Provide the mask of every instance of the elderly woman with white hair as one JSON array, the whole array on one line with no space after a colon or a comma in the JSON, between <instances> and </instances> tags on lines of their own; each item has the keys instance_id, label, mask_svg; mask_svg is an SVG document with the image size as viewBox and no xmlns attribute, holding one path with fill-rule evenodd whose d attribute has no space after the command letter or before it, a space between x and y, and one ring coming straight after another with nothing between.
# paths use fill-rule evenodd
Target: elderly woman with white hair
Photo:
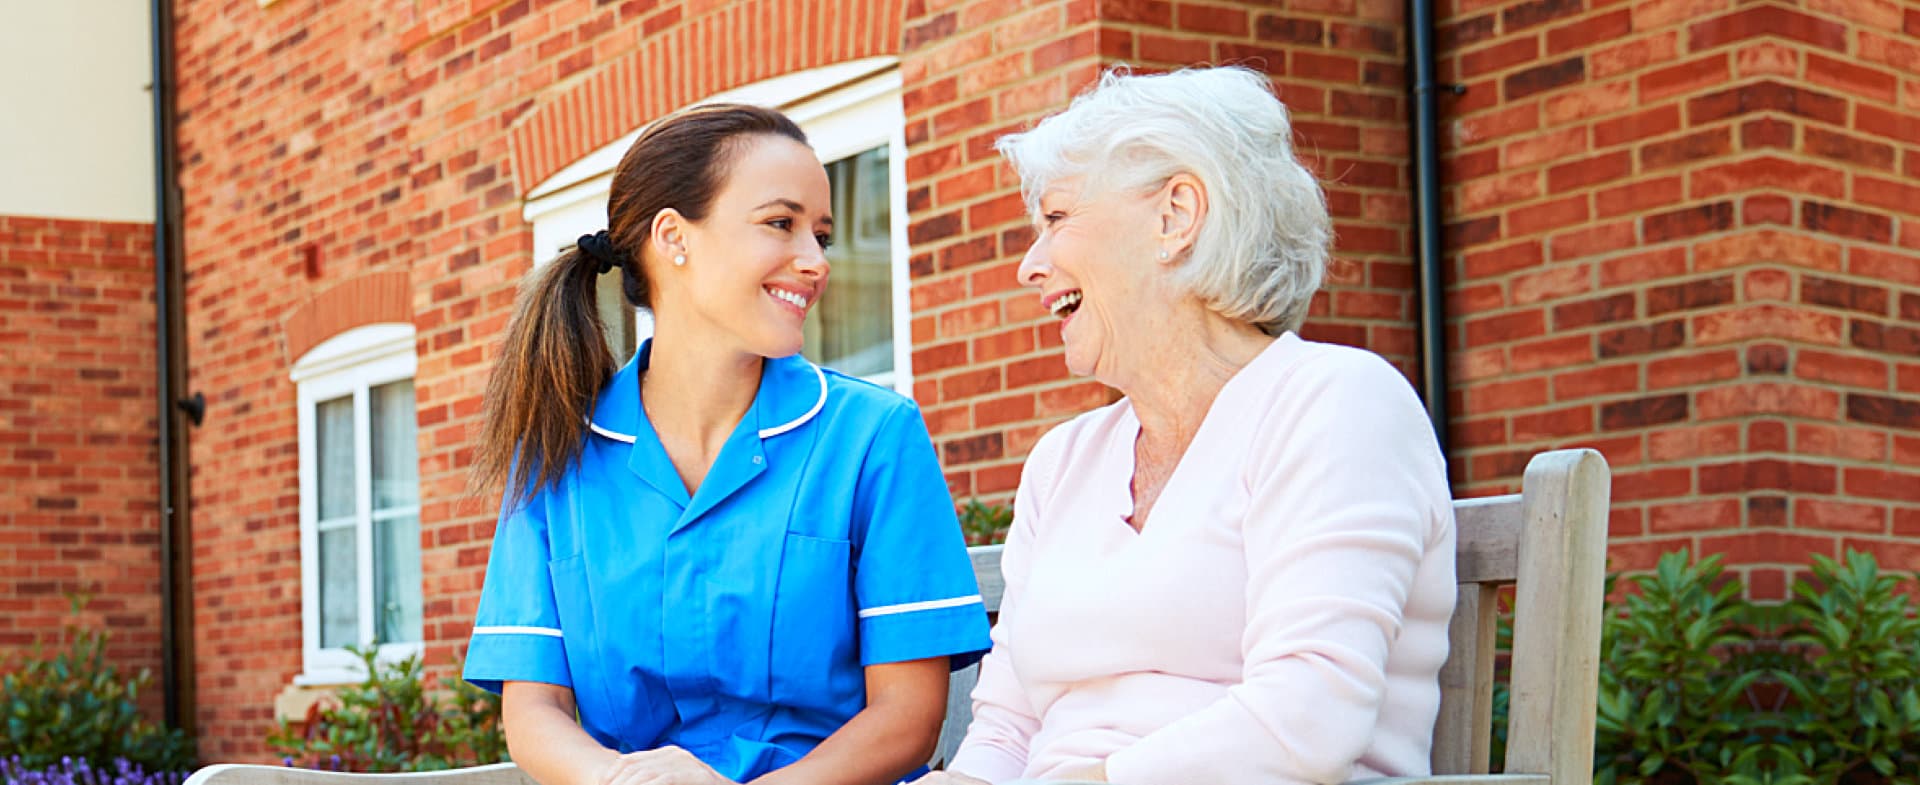
<instances>
[{"instance_id":1,"label":"elderly woman with white hair","mask_svg":"<svg viewBox=\"0 0 1920 785\"><path fill-rule=\"evenodd\" d=\"M1121 390L1123 400L1060 425L1041 438L1025 465L1003 563L1007 593L974 694L974 720L952 764L923 783L1069 779L1159 785L1324 783L1426 773L1454 591L1455 534L1443 456L1410 385L1390 364L1363 350L1306 341L1296 335L1326 267L1331 224L1320 187L1293 155L1288 117L1264 76L1225 66L1141 77L1112 71L1064 112L997 143L1020 177L1039 232L1017 273L1059 320L1068 368Z\"/></svg>"}]
</instances>

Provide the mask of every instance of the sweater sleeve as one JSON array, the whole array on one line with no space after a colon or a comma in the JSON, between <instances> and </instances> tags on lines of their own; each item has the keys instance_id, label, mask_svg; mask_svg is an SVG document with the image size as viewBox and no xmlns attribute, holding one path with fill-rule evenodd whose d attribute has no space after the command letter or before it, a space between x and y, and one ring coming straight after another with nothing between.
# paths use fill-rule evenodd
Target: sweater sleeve
<instances>
[{"instance_id":1,"label":"sweater sleeve","mask_svg":"<svg viewBox=\"0 0 1920 785\"><path fill-rule=\"evenodd\" d=\"M1043 438L1026 461L1015 499L1015 513L1001 561L1004 586L998 622L991 631L992 649L981 661L978 682L972 694L972 722L948 769L994 783L1020 778L1030 757L1030 742L1041 726L1039 719L1013 669L1010 655L1013 644L1007 637L1008 621L1017 615L1020 597L1026 584L1028 562L1034 543L1034 528L1041 504L1037 498L1045 484L1039 478L1050 471L1058 450L1049 449L1052 439Z\"/></svg>"},{"instance_id":2,"label":"sweater sleeve","mask_svg":"<svg viewBox=\"0 0 1920 785\"><path fill-rule=\"evenodd\" d=\"M1344 351L1305 359L1276 388L1242 472L1251 493L1243 531L1248 578L1242 680L1214 703L1155 731L1109 757L1106 772L1114 783L1257 782L1278 785L1343 782L1368 747L1385 694L1386 662L1417 574L1446 494L1443 461L1422 410L1400 373L1374 355Z\"/></svg>"}]
</instances>

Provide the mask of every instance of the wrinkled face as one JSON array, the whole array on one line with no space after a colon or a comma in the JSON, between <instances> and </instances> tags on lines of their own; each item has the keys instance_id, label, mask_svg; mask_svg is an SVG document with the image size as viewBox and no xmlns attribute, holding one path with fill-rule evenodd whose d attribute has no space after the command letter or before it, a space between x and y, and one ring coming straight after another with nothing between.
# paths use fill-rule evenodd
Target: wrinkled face
<instances>
[{"instance_id":1,"label":"wrinkled face","mask_svg":"<svg viewBox=\"0 0 1920 785\"><path fill-rule=\"evenodd\" d=\"M739 350L771 359L800 352L806 315L825 290L830 267L823 253L831 235L830 186L823 167L809 147L784 136L763 135L744 140L705 220L682 223L680 245L669 250L662 271L684 277L684 289L693 315ZM683 251L688 259L684 267L673 266L671 257Z\"/></svg>"},{"instance_id":2,"label":"wrinkled face","mask_svg":"<svg viewBox=\"0 0 1920 785\"><path fill-rule=\"evenodd\" d=\"M1115 370L1136 367L1141 359L1130 350L1142 344L1128 337L1143 334L1161 321L1160 302L1148 295L1154 283L1157 249L1150 239L1155 219L1153 196L1120 193L1082 194L1080 179L1057 182L1042 193L1035 218L1036 238L1017 270L1021 284L1039 289L1042 305L1059 321L1067 366L1074 375L1097 377L1112 383Z\"/></svg>"}]
</instances>

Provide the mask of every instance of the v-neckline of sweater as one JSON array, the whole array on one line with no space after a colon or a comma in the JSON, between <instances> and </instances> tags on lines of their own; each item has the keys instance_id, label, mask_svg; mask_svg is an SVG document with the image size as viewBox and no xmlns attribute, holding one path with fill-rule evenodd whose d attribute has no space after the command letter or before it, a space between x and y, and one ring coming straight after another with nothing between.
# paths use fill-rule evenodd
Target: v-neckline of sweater
<instances>
[{"instance_id":1,"label":"v-neckline of sweater","mask_svg":"<svg viewBox=\"0 0 1920 785\"><path fill-rule=\"evenodd\" d=\"M1286 347L1300 340L1293 332L1287 332L1277 337L1229 378L1215 395L1189 443L1180 455L1149 512L1150 517L1160 510L1186 474L1197 447L1207 443L1208 435L1219 427L1215 424L1224 401L1249 384L1257 369L1287 351ZM1120 527L1136 539L1146 536L1146 524L1135 529L1130 520L1136 505L1132 489L1133 474L1136 468L1135 449L1143 428L1130 398L1122 398L1123 412L1121 425L1108 446L1109 460L1116 466L1119 482L1113 516ZM1154 528L1166 528L1163 522Z\"/></svg>"}]
</instances>

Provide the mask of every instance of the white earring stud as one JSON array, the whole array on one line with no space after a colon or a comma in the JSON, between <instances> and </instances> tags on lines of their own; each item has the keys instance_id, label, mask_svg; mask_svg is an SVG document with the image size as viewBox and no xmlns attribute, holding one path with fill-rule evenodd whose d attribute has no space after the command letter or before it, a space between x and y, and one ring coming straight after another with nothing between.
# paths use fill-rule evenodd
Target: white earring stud
<instances>
[{"instance_id":1,"label":"white earring stud","mask_svg":"<svg viewBox=\"0 0 1920 785\"><path fill-rule=\"evenodd\" d=\"M1163 249L1159 251L1159 258L1163 260L1169 259L1169 252Z\"/></svg>"},{"instance_id":2,"label":"white earring stud","mask_svg":"<svg viewBox=\"0 0 1920 785\"><path fill-rule=\"evenodd\" d=\"M674 266L684 266L687 262L687 258L685 254L676 254L673 259Z\"/></svg>"}]
</instances>

